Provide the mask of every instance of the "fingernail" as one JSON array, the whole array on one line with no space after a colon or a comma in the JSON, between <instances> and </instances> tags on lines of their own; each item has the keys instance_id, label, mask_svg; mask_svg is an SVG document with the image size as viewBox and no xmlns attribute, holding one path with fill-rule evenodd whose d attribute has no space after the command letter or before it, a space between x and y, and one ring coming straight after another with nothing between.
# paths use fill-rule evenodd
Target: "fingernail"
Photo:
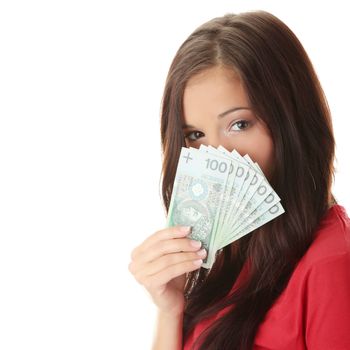
<instances>
[{"instance_id":1,"label":"fingernail","mask_svg":"<svg viewBox=\"0 0 350 350\"><path fill-rule=\"evenodd\" d=\"M202 245L201 241L194 240L190 240L192 241L190 242L193 247L197 248L201 247L201 243Z\"/></svg>"},{"instance_id":2,"label":"fingernail","mask_svg":"<svg viewBox=\"0 0 350 350\"><path fill-rule=\"evenodd\" d=\"M191 226L179 226L179 229L181 233L190 233L191 231Z\"/></svg>"},{"instance_id":3,"label":"fingernail","mask_svg":"<svg viewBox=\"0 0 350 350\"><path fill-rule=\"evenodd\" d=\"M204 260L201 259L193 261L193 264L197 266L199 266L204 262L202 261Z\"/></svg>"},{"instance_id":4,"label":"fingernail","mask_svg":"<svg viewBox=\"0 0 350 350\"><path fill-rule=\"evenodd\" d=\"M204 257L208 254L207 253L205 249L202 249L198 251L197 254L202 257Z\"/></svg>"}]
</instances>

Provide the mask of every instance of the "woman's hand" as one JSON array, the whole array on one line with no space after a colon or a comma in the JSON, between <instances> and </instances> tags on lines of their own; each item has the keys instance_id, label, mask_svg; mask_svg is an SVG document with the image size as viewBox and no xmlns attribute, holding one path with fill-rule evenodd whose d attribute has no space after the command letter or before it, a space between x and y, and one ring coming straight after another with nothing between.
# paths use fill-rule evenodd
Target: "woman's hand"
<instances>
[{"instance_id":1,"label":"woman's hand","mask_svg":"<svg viewBox=\"0 0 350 350\"><path fill-rule=\"evenodd\" d=\"M160 230L149 237L140 245L134 249L131 255L131 262L129 265L129 269L137 281L147 289L156 305L160 311L166 314L177 316L183 312L184 304L184 287L186 279L186 274L199 268L201 265L206 255L205 249L200 250L201 243L185 237L190 233L190 227L181 227L177 226Z\"/></svg>"}]
</instances>

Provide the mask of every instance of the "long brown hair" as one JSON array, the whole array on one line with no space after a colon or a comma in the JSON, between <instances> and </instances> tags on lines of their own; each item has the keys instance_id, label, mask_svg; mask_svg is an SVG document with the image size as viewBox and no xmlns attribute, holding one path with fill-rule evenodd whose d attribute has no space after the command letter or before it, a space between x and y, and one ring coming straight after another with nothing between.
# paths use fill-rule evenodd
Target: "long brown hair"
<instances>
[{"instance_id":1,"label":"long brown hair","mask_svg":"<svg viewBox=\"0 0 350 350\"><path fill-rule=\"evenodd\" d=\"M211 270L202 269L189 275L185 289L186 303L184 322L184 340L199 321L216 313L227 306L234 305L225 315L214 323L196 342L201 350L228 349L248 350L252 348L258 327L267 312L284 289L297 263L311 244L318 224L333 198L331 189L334 172L333 162L335 145L330 114L326 99L310 60L298 39L286 25L273 15L263 11L229 14L222 17L212 19L195 30L180 47L174 58L169 71L162 100L161 123L161 137L163 150L162 191L164 205L168 210L180 150L185 144L182 128L183 108L183 96L187 81L194 75L206 69L219 65L230 68L239 75L255 114L264 121L270 130L274 144L275 156L275 167L270 183L281 198L286 213L223 249ZM240 287L230 294L232 287L245 263L249 264L249 273Z\"/></svg>"}]
</instances>

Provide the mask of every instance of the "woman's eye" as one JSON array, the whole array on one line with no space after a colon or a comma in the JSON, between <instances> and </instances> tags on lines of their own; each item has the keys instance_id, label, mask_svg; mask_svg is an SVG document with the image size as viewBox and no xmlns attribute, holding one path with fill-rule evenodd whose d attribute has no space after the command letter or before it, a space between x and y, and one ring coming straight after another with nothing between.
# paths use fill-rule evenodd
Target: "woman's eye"
<instances>
[{"instance_id":1,"label":"woman's eye","mask_svg":"<svg viewBox=\"0 0 350 350\"><path fill-rule=\"evenodd\" d=\"M191 141L197 141L199 138L204 136L204 134L202 132L198 131L194 131L192 132L191 132L185 135L185 138Z\"/></svg>"},{"instance_id":2,"label":"woman's eye","mask_svg":"<svg viewBox=\"0 0 350 350\"><path fill-rule=\"evenodd\" d=\"M245 129L249 126L249 122L245 120L242 120L238 121L233 124L232 123L231 130L237 131L241 131Z\"/></svg>"}]
</instances>

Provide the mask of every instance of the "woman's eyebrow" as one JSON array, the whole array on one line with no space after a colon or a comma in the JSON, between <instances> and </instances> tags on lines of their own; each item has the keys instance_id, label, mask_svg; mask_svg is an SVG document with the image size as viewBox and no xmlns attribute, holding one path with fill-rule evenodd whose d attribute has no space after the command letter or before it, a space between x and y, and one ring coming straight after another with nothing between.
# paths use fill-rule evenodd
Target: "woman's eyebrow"
<instances>
[{"instance_id":1,"label":"woman's eyebrow","mask_svg":"<svg viewBox=\"0 0 350 350\"><path fill-rule=\"evenodd\" d=\"M221 118L232 112L234 112L238 110L249 110L252 108L246 107L233 107L235 108L230 108L230 109L224 112L219 114L218 117L219 118Z\"/></svg>"},{"instance_id":2,"label":"woman's eyebrow","mask_svg":"<svg viewBox=\"0 0 350 350\"><path fill-rule=\"evenodd\" d=\"M186 124L183 124L182 127L182 129L191 128L196 128L194 126Z\"/></svg>"},{"instance_id":3,"label":"woman's eyebrow","mask_svg":"<svg viewBox=\"0 0 350 350\"><path fill-rule=\"evenodd\" d=\"M221 118L225 116L230 113L240 110L251 110L251 108L247 107L234 107L227 110L225 112L221 113L216 117ZM191 128L195 128L194 126L187 124L183 124L182 127L182 129Z\"/></svg>"}]
</instances>

